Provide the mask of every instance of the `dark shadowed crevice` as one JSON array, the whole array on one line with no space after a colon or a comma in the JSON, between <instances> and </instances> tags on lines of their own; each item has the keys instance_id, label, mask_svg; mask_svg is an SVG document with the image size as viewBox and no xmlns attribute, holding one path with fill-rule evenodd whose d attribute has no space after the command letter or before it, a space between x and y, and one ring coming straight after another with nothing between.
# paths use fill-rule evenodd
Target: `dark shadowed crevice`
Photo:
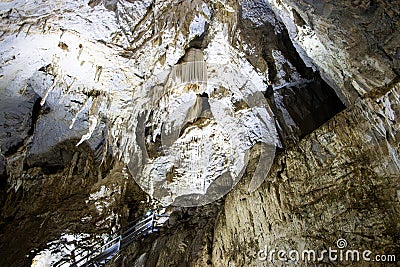
<instances>
[{"instance_id":1,"label":"dark shadowed crevice","mask_svg":"<svg viewBox=\"0 0 400 267\"><path fill-rule=\"evenodd\" d=\"M4 223L3 220L2 212L1 211L7 196L7 184L8 176L6 168L6 162L4 157L0 153L0 236L2 233L2 228Z\"/></svg>"},{"instance_id":2,"label":"dark shadowed crevice","mask_svg":"<svg viewBox=\"0 0 400 267\"><path fill-rule=\"evenodd\" d=\"M311 67L307 67L294 46L284 25L279 21L275 19L275 15L269 6L257 0L245 0L247 9L241 9L238 26L241 30L241 38L255 50L250 53L244 51L250 63L256 68L261 70L265 69L268 74L268 86L264 95L268 101L276 117L278 133L284 146L291 145L316 129L345 108L333 89L322 79L318 71L314 72ZM280 53L287 62L278 62L273 53ZM293 73L297 73L299 78L293 82ZM285 75L277 75L283 71Z\"/></svg>"},{"instance_id":3,"label":"dark shadowed crevice","mask_svg":"<svg viewBox=\"0 0 400 267\"><path fill-rule=\"evenodd\" d=\"M20 138L22 137L17 136L12 142L9 146L7 150L7 151L4 152L4 156L8 157L9 156L17 152L19 148L23 146L24 144L24 139Z\"/></svg>"},{"instance_id":4,"label":"dark shadowed crevice","mask_svg":"<svg viewBox=\"0 0 400 267\"><path fill-rule=\"evenodd\" d=\"M208 43L207 38L209 30L209 23L206 22L204 27L204 31L200 36L198 35L195 36L193 40L191 40L189 44L187 49L192 48L200 49L204 49L207 47Z\"/></svg>"},{"instance_id":5,"label":"dark shadowed crevice","mask_svg":"<svg viewBox=\"0 0 400 267\"><path fill-rule=\"evenodd\" d=\"M42 99L41 97L38 97L35 102L32 109L31 121L31 125L29 130L28 131L28 135L31 136L34 132L35 126L40 114L41 108L42 107L40 103Z\"/></svg>"},{"instance_id":6,"label":"dark shadowed crevice","mask_svg":"<svg viewBox=\"0 0 400 267\"><path fill-rule=\"evenodd\" d=\"M149 158L152 159L156 158L163 155L162 145L161 140L161 136L158 134L155 138L155 139L152 138L154 133L154 126L146 126L144 132L144 139L143 141L146 148L146 151ZM153 116L154 112L152 111L151 110L149 117L149 121L145 122L147 124L152 121Z\"/></svg>"},{"instance_id":7,"label":"dark shadowed crevice","mask_svg":"<svg viewBox=\"0 0 400 267\"><path fill-rule=\"evenodd\" d=\"M307 84L304 87L284 88L289 92L284 100L289 113L301 130L300 138L302 138L318 128L339 112L346 108L336 95L332 88L321 79Z\"/></svg>"},{"instance_id":8,"label":"dark shadowed crevice","mask_svg":"<svg viewBox=\"0 0 400 267\"><path fill-rule=\"evenodd\" d=\"M294 21L298 26L302 27L306 25L307 25L307 24L297 11L294 9L292 9L292 13L293 15Z\"/></svg>"}]
</instances>

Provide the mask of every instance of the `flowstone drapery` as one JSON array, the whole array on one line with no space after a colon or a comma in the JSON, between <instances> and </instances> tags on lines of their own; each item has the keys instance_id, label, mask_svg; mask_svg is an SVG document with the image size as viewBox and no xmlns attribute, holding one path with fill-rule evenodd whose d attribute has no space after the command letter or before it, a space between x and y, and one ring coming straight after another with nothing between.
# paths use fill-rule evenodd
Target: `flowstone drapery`
<instances>
[{"instance_id":1,"label":"flowstone drapery","mask_svg":"<svg viewBox=\"0 0 400 267\"><path fill-rule=\"evenodd\" d=\"M257 143L261 144L260 163L247 189L252 192L261 184L269 170L275 154L275 146L279 144L274 118L266 100L247 75L228 65L208 64L203 61L189 61L174 66L171 70L163 72L148 80L142 88L146 100L143 106L134 104L132 115L128 127L137 141L128 154L130 171L137 182L146 192L166 205L171 204L178 206L194 206L207 204L221 197L230 191L243 175L249 159L249 150Z\"/></svg>"}]
</instances>

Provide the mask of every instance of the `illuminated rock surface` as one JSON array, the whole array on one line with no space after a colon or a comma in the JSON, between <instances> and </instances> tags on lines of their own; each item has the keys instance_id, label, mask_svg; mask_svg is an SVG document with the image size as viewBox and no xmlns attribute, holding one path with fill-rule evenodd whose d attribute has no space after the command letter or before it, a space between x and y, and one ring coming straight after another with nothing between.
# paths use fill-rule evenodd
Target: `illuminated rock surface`
<instances>
[{"instance_id":1,"label":"illuminated rock surface","mask_svg":"<svg viewBox=\"0 0 400 267\"><path fill-rule=\"evenodd\" d=\"M333 246L338 238L345 238L352 247L399 255L399 124L399 5L385 1L361 1L350 4L332 2L321 4L317 1L262 0L230 1L213 0L193 1L19 1L0 2L2 21L0 25L0 193L0 266L29 266L36 252L43 251L40 261L50 263L77 244L74 239L89 243L137 218L156 203L146 193L166 204L193 206L219 200L207 206L195 208L170 208L171 217L164 231L130 247L109 265L168 266L240 266L263 265L257 259L257 252L265 246L299 249ZM207 66L198 83L182 83L190 71L181 69L198 61ZM266 166L266 173L275 154L275 145L278 149L270 173L257 176L257 166ZM200 189L183 185L190 180L203 182ZM60 244L68 244L68 249L59 252ZM170 78L182 79L175 86ZM266 148L270 149L267 157L262 156ZM233 191L219 199L233 187Z\"/></svg>"}]
</instances>

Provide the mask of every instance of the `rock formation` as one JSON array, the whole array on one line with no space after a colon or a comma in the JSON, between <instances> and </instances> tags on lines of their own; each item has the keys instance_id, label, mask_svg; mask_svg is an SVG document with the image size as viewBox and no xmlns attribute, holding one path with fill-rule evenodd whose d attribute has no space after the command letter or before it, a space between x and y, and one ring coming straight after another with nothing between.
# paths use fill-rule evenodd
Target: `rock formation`
<instances>
[{"instance_id":1,"label":"rock formation","mask_svg":"<svg viewBox=\"0 0 400 267\"><path fill-rule=\"evenodd\" d=\"M159 233L150 235L119 253L107 266L260 266L313 265L316 261L269 261L260 257L260 250L296 250L337 248L339 239L346 240L348 249L369 250L375 255L394 255L400 260L400 147L399 105L400 89L400 5L399 1L221 0L198 0L192 1L152 0L28 1L17 0L0 2L0 148L0 266L30 266L33 259L36 266L49 266L76 248L103 239L105 235L139 217L149 209L160 204L184 206L167 208L170 218ZM192 171L209 182L202 184L202 190L187 192L182 182L194 177ZM365 266L371 263L334 260L324 257L318 263ZM261 173L259 166L268 167Z\"/></svg>"}]
</instances>

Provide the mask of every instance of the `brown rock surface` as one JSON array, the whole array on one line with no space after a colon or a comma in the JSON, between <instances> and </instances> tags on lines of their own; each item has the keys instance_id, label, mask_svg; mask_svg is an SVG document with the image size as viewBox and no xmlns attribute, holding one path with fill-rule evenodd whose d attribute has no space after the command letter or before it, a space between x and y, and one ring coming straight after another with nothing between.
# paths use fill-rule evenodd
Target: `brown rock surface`
<instances>
[{"instance_id":1,"label":"brown rock surface","mask_svg":"<svg viewBox=\"0 0 400 267\"><path fill-rule=\"evenodd\" d=\"M260 152L257 144L251 151L251 161L241 182L224 198L207 206L195 208L169 208L173 215L160 231L135 242L111 261L108 266L285 266L283 262L259 261L256 254L265 248L291 250L336 248L338 238L345 238L349 249L370 250L375 254L391 254L400 259L400 88L399 84L400 58L399 1L227 0L166 1L97 0L93 1L54 1L45 2L0 1L0 153L0 266L30 266L33 255L57 242L51 253L77 241L67 241L65 235L85 234L83 242L87 244L141 216L154 204L135 182L128 169L129 149L138 133L128 123L139 119L133 111L138 106L149 107L140 93L140 87L152 75L186 60L191 52L203 53L207 61L224 62L253 74L251 81L264 95L274 114L281 143L271 170L262 186L250 194L246 191ZM146 137L157 137L153 128L159 117L141 121ZM161 150L161 142L146 140L144 146L156 157ZM368 266L368 262L327 262L325 258L321 263L340 266ZM235 101L236 109L246 109L246 103ZM314 265L300 260L297 266Z\"/></svg>"}]
</instances>

